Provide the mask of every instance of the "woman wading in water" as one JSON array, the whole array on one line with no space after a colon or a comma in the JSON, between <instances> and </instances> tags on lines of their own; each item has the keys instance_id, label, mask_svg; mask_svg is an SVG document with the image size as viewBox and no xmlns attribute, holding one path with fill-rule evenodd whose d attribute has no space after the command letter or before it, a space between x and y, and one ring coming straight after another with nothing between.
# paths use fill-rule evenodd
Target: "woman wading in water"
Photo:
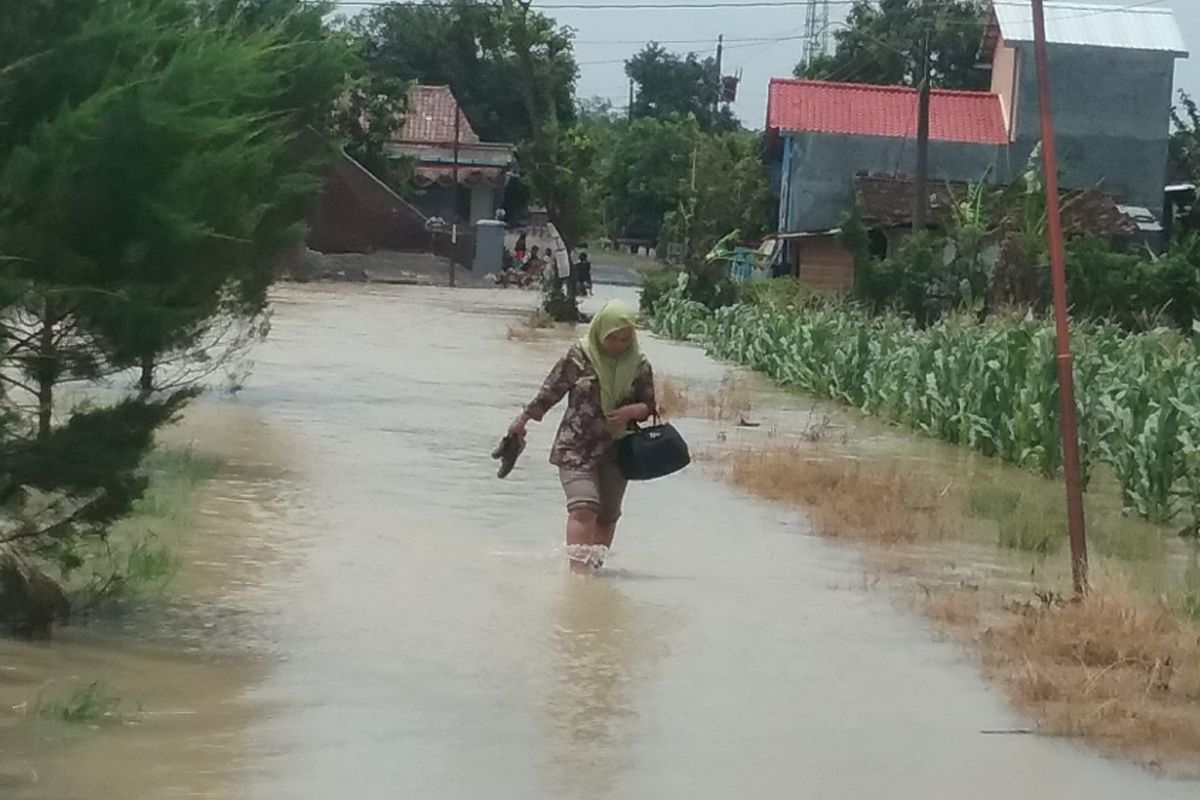
<instances>
[{"instance_id":1,"label":"woman wading in water","mask_svg":"<svg viewBox=\"0 0 1200 800\"><path fill-rule=\"evenodd\" d=\"M655 413L655 392L652 368L639 349L633 311L625 304L615 300L605 305L592 321L587 335L567 352L554 367L536 397L509 427L509 434L524 439L528 421L541 421L547 412L568 394L569 404L551 450L550 463L558 467L566 498L568 517L566 540L571 570L582 572L600 568L612 544L627 484L616 463L616 442L626 434L630 423L644 421Z\"/></svg>"}]
</instances>

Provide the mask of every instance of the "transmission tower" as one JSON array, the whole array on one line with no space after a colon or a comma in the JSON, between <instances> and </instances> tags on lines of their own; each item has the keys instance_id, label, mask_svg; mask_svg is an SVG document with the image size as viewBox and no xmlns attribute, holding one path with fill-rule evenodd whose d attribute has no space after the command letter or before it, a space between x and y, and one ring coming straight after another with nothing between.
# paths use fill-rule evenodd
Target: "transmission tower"
<instances>
[{"instance_id":1,"label":"transmission tower","mask_svg":"<svg viewBox=\"0 0 1200 800\"><path fill-rule=\"evenodd\" d=\"M806 6L806 19L804 31L804 43L803 64L806 68L818 57L827 54L830 25L830 0L811 0Z\"/></svg>"}]
</instances>

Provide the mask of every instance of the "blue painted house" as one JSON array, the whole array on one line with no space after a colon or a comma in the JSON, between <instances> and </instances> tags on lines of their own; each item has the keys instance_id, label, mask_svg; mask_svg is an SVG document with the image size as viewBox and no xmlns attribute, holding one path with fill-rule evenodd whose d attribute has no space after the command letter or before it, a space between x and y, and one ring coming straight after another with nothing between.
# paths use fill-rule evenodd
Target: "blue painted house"
<instances>
[{"instance_id":1,"label":"blue painted house","mask_svg":"<svg viewBox=\"0 0 1200 800\"><path fill-rule=\"evenodd\" d=\"M1098 5L1051 1L1046 4L1048 46L1063 185L1066 189L1099 189L1141 222L1142 231L1155 231L1154 215L1162 214L1175 60L1188 55L1172 11L1159 7ZM773 157L771 180L778 203L778 226L784 270L821 289L844 290L854 285L852 257L837 241L835 228L854 201L862 176L910 180L915 171L918 92L909 88L775 78L770 85L766 127ZM1040 137L1030 9L1026 4L996 3L980 33L985 54L993 66L991 91L934 91L930 100L930 183L1010 182L1023 170Z\"/></svg>"}]
</instances>

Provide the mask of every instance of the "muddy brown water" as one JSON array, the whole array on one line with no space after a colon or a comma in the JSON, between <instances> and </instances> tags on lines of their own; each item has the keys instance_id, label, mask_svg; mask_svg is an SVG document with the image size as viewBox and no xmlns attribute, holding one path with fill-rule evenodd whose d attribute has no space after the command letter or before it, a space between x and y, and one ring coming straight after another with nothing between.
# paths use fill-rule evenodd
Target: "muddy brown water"
<instances>
[{"instance_id":1,"label":"muddy brown water","mask_svg":"<svg viewBox=\"0 0 1200 800\"><path fill-rule=\"evenodd\" d=\"M279 289L271 339L256 351L254 375L238 399L205 401L175 435L226 458L219 478L203 490L194 531L179 545L186 567L168 600L117 620L64 630L49 644L0 643L0 796L18 800L228 798L766 798L1195 798L1198 784L1163 780L1059 740L982 733L1026 727L958 652L874 590L858 555L809 535L801 515L738 494L700 469L632 490L610 569L599 577L572 577L563 570L560 487L545 460L553 425L540 425L513 477L497 482L488 453L517 406L526 401L567 339L553 333L533 342L508 342L504 330L533 297L523 293L306 286ZM29 709L96 679L122 700L127 717L92 728L41 720ZM728 372L695 349L652 340L645 345L658 370L699 386L716 386ZM713 423L683 419L680 427L698 445L715 437Z\"/></svg>"}]
</instances>

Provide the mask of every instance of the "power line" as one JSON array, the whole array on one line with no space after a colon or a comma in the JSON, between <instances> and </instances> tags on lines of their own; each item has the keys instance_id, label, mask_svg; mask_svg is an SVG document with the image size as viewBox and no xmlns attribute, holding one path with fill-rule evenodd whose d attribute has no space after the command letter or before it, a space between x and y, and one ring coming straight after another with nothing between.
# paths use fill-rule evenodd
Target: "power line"
<instances>
[{"instance_id":1,"label":"power line","mask_svg":"<svg viewBox=\"0 0 1200 800\"><path fill-rule=\"evenodd\" d=\"M596 3L574 2L553 2L541 3L531 6L530 11L553 10L690 10L756 8L784 8L807 7L820 2L833 6L852 6L858 0L741 0L663 0L659 2L642 2L604 2ZM1054 21L1087 17L1133 10L1161 4L1168 0L1145 0L1129 5L1087 9L1076 14L1052 16L1047 19ZM339 5L350 7L409 7L450 8L414 0L340 0ZM1029 3L1019 0L995 0L994 5L1027 7ZM499 3L479 3L499 7Z\"/></svg>"},{"instance_id":2,"label":"power line","mask_svg":"<svg viewBox=\"0 0 1200 800\"><path fill-rule=\"evenodd\" d=\"M769 47L781 43L803 39L804 35L795 34L776 37L768 37L743 40L736 44L724 46L726 51L745 49L751 47ZM622 64L629 60L633 56L626 58L620 58L590 61L577 62L577 67ZM631 41L630 44L640 44L647 45L651 43L660 44L664 43L655 40L643 41ZM714 41L710 38L695 41L694 43L706 43L710 44Z\"/></svg>"},{"instance_id":3,"label":"power line","mask_svg":"<svg viewBox=\"0 0 1200 800\"><path fill-rule=\"evenodd\" d=\"M553 10L688 10L754 8L801 7L809 5L816 0L746 0L740 3L733 0L666 0L662 2L640 2L628 3L606 2L592 4L580 2L559 2L541 3L531 6L530 11ZM355 7L418 7L430 4L408 0L342 0L339 5ZM850 6L857 0L828 0L833 5ZM496 3L481 3L480 5L500 5Z\"/></svg>"}]
</instances>

